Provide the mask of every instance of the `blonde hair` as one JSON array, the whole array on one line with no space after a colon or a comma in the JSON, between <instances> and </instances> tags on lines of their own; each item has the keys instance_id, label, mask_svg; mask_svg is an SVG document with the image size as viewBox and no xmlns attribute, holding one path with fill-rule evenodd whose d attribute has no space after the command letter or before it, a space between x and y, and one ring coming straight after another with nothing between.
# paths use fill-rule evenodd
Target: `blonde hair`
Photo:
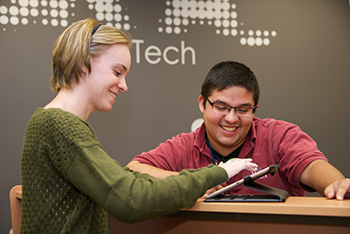
<instances>
[{"instance_id":1,"label":"blonde hair","mask_svg":"<svg viewBox=\"0 0 350 234\"><path fill-rule=\"evenodd\" d=\"M125 44L130 48L132 44L130 36L125 34L124 32L114 27L105 25L99 25L97 20L90 18L76 22L63 31L63 33L59 36L54 44L52 55L52 65L53 73L50 80L52 90L57 92L63 87L68 88L72 87L73 83L78 83L82 73L81 67L85 66L88 70L90 74L91 71L90 56L98 56L102 54L109 45L116 44ZM94 29L97 30L93 32Z\"/></svg>"}]
</instances>

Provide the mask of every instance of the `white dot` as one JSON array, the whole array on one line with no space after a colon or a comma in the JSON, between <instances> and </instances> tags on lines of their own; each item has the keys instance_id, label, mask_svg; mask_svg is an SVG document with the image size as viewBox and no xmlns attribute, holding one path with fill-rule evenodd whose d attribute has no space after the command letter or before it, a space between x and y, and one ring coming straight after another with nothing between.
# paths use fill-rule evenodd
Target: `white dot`
<instances>
[{"instance_id":1,"label":"white dot","mask_svg":"<svg viewBox=\"0 0 350 234\"><path fill-rule=\"evenodd\" d=\"M172 23L172 18L168 17L165 19L165 23L168 25L171 25Z\"/></svg>"},{"instance_id":2,"label":"white dot","mask_svg":"<svg viewBox=\"0 0 350 234\"><path fill-rule=\"evenodd\" d=\"M122 7L118 4L114 6L114 11L119 13L120 11L121 13Z\"/></svg>"},{"instance_id":3,"label":"white dot","mask_svg":"<svg viewBox=\"0 0 350 234\"><path fill-rule=\"evenodd\" d=\"M33 17L37 17L39 14L38 10L36 8L32 8L30 11L30 13Z\"/></svg>"},{"instance_id":4,"label":"white dot","mask_svg":"<svg viewBox=\"0 0 350 234\"><path fill-rule=\"evenodd\" d=\"M96 19L99 21L103 21L104 19L104 14L100 12L99 11L96 15Z\"/></svg>"},{"instance_id":5,"label":"white dot","mask_svg":"<svg viewBox=\"0 0 350 234\"><path fill-rule=\"evenodd\" d=\"M58 2L56 0L53 0L49 1L49 4L51 8L57 8L58 6Z\"/></svg>"},{"instance_id":6,"label":"white dot","mask_svg":"<svg viewBox=\"0 0 350 234\"><path fill-rule=\"evenodd\" d=\"M168 8L168 9L165 10L165 15L167 16L171 16L172 12L172 10Z\"/></svg>"},{"instance_id":7,"label":"white dot","mask_svg":"<svg viewBox=\"0 0 350 234\"><path fill-rule=\"evenodd\" d=\"M22 25L27 25L28 23L28 19L26 18L22 18L21 21Z\"/></svg>"},{"instance_id":8,"label":"white dot","mask_svg":"<svg viewBox=\"0 0 350 234\"><path fill-rule=\"evenodd\" d=\"M59 2L59 8L64 10L68 8L68 2L63 0L62 0L60 1ZM61 24L62 26L62 23Z\"/></svg>"},{"instance_id":9,"label":"white dot","mask_svg":"<svg viewBox=\"0 0 350 234\"><path fill-rule=\"evenodd\" d=\"M19 22L19 21L18 17L14 16L13 15L10 19L10 23L13 25L17 25Z\"/></svg>"},{"instance_id":10,"label":"white dot","mask_svg":"<svg viewBox=\"0 0 350 234\"><path fill-rule=\"evenodd\" d=\"M125 21L129 21L130 18L129 15L125 15L124 18Z\"/></svg>"},{"instance_id":11,"label":"white dot","mask_svg":"<svg viewBox=\"0 0 350 234\"><path fill-rule=\"evenodd\" d=\"M224 19L226 19L230 18L230 13L228 11L224 11L222 15Z\"/></svg>"},{"instance_id":12,"label":"white dot","mask_svg":"<svg viewBox=\"0 0 350 234\"><path fill-rule=\"evenodd\" d=\"M50 12L51 17L52 17L56 18L58 15L58 11L56 9L52 9Z\"/></svg>"},{"instance_id":13,"label":"white dot","mask_svg":"<svg viewBox=\"0 0 350 234\"><path fill-rule=\"evenodd\" d=\"M68 16L68 11L66 10L61 10L60 13L60 17L63 18L67 18Z\"/></svg>"},{"instance_id":14,"label":"white dot","mask_svg":"<svg viewBox=\"0 0 350 234\"><path fill-rule=\"evenodd\" d=\"M119 22L120 21L122 20L122 15L120 14L115 14L114 17L115 21Z\"/></svg>"},{"instance_id":15,"label":"white dot","mask_svg":"<svg viewBox=\"0 0 350 234\"><path fill-rule=\"evenodd\" d=\"M95 5L95 10L98 12L103 12L104 10L104 4L101 2L97 2Z\"/></svg>"},{"instance_id":16,"label":"white dot","mask_svg":"<svg viewBox=\"0 0 350 234\"><path fill-rule=\"evenodd\" d=\"M172 28L170 27L166 27L166 33L171 34L172 32Z\"/></svg>"},{"instance_id":17,"label":"white dot","mask_svg":"<svg viewBox=\"0 0 350 234\"><path fill-rule=\"evenodd\" d=\"M228 29L224 29L223 31L223 35L228 36L230 34L230 30Z\"/></svg>"},{"instance_id":18,"label":"white dot","mask_svg":"<svg viewBox=\"0 0 350 234\"><path fill-rule=\"evenodd\" d=\"M48 14L48 13L47 9L43 9L41 12L42 17L43 16L47 16Z\"/></svg>"},{"instance_id":19,"label":"white dot","mask_svg":"<svg viewBox=\"0 0 350 234\"><path fill-rule=\"evenodd\" d=\"M0 17L0 23L4 25L8 24L9 20L7 16L3 15L1 16Z\"/></svg>"},{"instance_id":20,"label":"white dot","mask_svg":"<svg viewBox=\"0 0 350 234\"><path fill-rule=\"evenodd\" d=\"M253 30L249 30L248 33L249 36L253 36L254 34Z\"/></svg>"},{"instance_id":21,"label":"white dot","mask_svg":"<svg viewBox=\"0 0 350 234\"><path fill-rule=\"evenodd\" d=\"M20 14L23 16L28 16L29 15L29 11L28 8L22 7L20 10Z\"/></svg>"},{"instance_id":22,"label":"white dot","mask_svg":"<svg viewBox=\"0 0 350 234\"><path fill-rule=\"evenodd\" d=\"M191 125L191 130L192 132L196 130L197 128L201 126L204 121L202 118L197 118L199 119L194 120Z\"/></svg>"},{"instance_id":23,"label":"white dot","mask_svg":"<svg viewBox=\"0 0 350 234\"><path fill-rule=\"evenodd\" d=\"M52 19L51 21L51 25L55 27L59 25L59 23L57 19Z\"/></svg>"},{"instance_id":24,"label":"white dot","mask_svg":"<svg viewBox=\"0 0 350 234\"><path fill-rule=\"evenodd\" d=\"M188 18L189 16L189 11L186 9L182 9L181 14L182 17L184 18Z\"/></svg>"},{"instance_id":25,"label":"white dot","mask_svg":"<svg viewBox=\"0 0 350 234\"><path fill-rule=\"evenodd\" d=\"M218 28L216 31L216 34L220 35L221 33L221 32Z\"/></svg>"},{"instance_id":26,"label":"white dot","mask_svg":"<svg viewBox=\"0 0 350 234\"><path fill-rule=\"evenodd\" d=\"M236 9L236 4L232 4L231 7L232 9Z\"/></svg>"},{"instance_id":27,"label":"white dot","mask_svg":"<svg viewBox=\"0 0 350 234\"><path fill-rule=\"evenodd\" d=\"M120 23L116 23L115 26L116 28L121 29L122 27Z\"/></svg>"},{"instance_id":28,"label":"white dot","mask_svg":"<svg viewBox=\"0 0 350 234\"><path fill-rule=\"evenodd\" d=\"M270 44L270 40L267 38L266 37L263 41L263 43L266 47L267 46Z\"/></svg>"},{"instance_id":29,"label":"white dot","mask_svg":"<svg viewBox=\"0 0 350 234\"><path fill-rule=\"evenodd\" d=\"M29 3L30 6L34 8L38 7L39 3L37 0L30 0Z\"/></svg>"},{"instance_id":30,"label":"white dot","mask_svg":"<svg viewBox=\"0 0 350 234\"><path fill-rule=\"evenodd\" d=\"M110 13L113 11L113 7L112 4L109 3L105 5L105 11L109 13Z\"/></svg>"},{"instance_id":31,"label":"white dot","mask_svg":"<svg viewBox=\"0 0 350 234\"><path fill-rule=\"evenodd\" d=\"M240 42L242 45L246 45L247 41L246 42L246 38L242 38L241 37Z\"/></svg>"},{"instance_id":32,"label":"white dot","mask_svg":"<svg viewBox=\"0 0 350 234\"><path fill-rule=\"evenodd\" d=\"M238 32L236 29L232 29L231 32L232 37L233 36L237 36Z\"/></svg>"},{"instance_id":33,"label":"white dot","mask_svg":"<svg viewBox=\"0 0 350 234\"><path fill-rule=\"evenodd\" d=\"M236 28L238 26L238 22L235 20L231 20L231 27Z\"/></svg>"},{"instance_id":34,"label":"white dot","mask_svg":"<svg viewBox=\"0 0 350 234\"><path fill-rule=\"evenodd\" d=\"M163 32L163 28L161 27L159 27L158 30L158 32L162 33Z\"/></svg>"},{"instance_id":35,"label":"white dot","mask_svg":"<svg viewBox=\"0 0 350 234\"><path fill-rule=\"evenodd\" d=\"M20 6L25 7L29 6L28 5L28 0L19 0L18 2Z\"/></svg>"},{"instance_id":36,"label":"white dot","mask_svg":"<svg viewBox=\"0 0 350 234\"><path fill-rule=\"evenodd\" d=\"M61 26L63 27L67 27L68 25L68 21L64 19L65 20L61 20Z\"/></svg>"},{"instance_id":37,"label":"white dot","mask_svg":"<svg viewBox=\"0 0 350 234\"><path fill-rule=\"evenodd\" d=\"M175 9L173 10L173 14L175 17L179 17L181 14L180 10L179 9Z\"/></svg>"},{"instance_id":38,"label":"white dot","mask_svg":"<svg viewBox=\"0 0 350 234\"><path fill-rule=\"evenodd\" d=\"M130 30L130 24L126 23L123 25L124 30Z\"/></svg>"},{"instance_id":39,"label":"white dot","mask_svg":"<svg viewBox=\"0 0 350 234\"><path fill-rule=\"evenodd\" d=\"M204 9L205 7L205 3L203 1L199 1L198 4L198 8L200 9Z\"/></svg>"},{"instance_id":40,"label":"white dot","mask_svg":"<svg viewBox=\"0 0 350 234\"><path fill-rule=\"evenodd\" d=\"M18 15L19 11L19 9L15 6L11 6L9 9L9 13L14 16L17 15Z\"/></svg>"},{"instance_id":41,"label":"white dot","mask_svg":"<svg viewBox=\"0 0 350 234\"><path fill-rule=\"evenodd\" d=\"M187 26L189 24L189 20L187 19L183 19L182 22L183 25Z\"/></svg>"},{"instance_id":42,"label":"white dot","mask_svg":"<svg viewBox=\"0 0 350 234\"><path fill-rule=\"evenodd\" d=\"M43 19L42 22L43 25L48 25L48 20L47 19Z\"/></svg>"},{"instance_id":43,"label":"white dot","mask_svg":"<svg viewBox=\"0 0 350 234\"><path fill-rule=\"evenodd\" d=\"M240 32L240 35L244 35L245 33L242 29Z\"/></svg>"},{"instance_id":44,"label":"white dot","mask_svg":"<svg viewBox=\"0 0 350 234\"><path fill-rule=\"evenodd\" d=\"M265 37L268 37L269 35L269 31L265 30L263 34L264 34Z\"/></svg>"},{"instance_id":45,"label":"white dot","mask_svg":"<svg viewBox=\"0 0 350 234\"><path fill-rule=\"evenodd\" d=\"M250 46L254 46L255 45L255 41L253 37L249 37L247 41L248 45Z\"/></svg>"},{"instance_id":46,"label":"white dot","mask_svg":"<svg viewBox=\"0 0 350 234\"><path fill-rule=\"evenodd\" d=\"M174 22L174 25L179 26L181 24L181 20L179 18L175 18L173 22Z\"/></svg>"},{"instance_id":47,"label":"white dot","mask_svg":"<svg viewBox=\"0 0 350 234\"><path fill-rule=\"evenodd\" d=\"M206 7L207 11L211 11L213 9L214 5L215 4L211 1L206 1Z\"/></svg>"},{"instance_id":48,"label":"white dot","mask_svg":"<svg viewBox=\"0 0 350 234\"><path fill-rule=\"evenodd\" d=\"M174 30L175 34L180 34L181 33L181 29L179 27L175 27Z\"/></svg>"},{"instance_id":49,"label":"white dot","mask_svg":"<svg viewBox=\"0 0 350 234\"><path fill-rule=\"evenodd\" d=\"M48 4L49 3L45 0L42 0L41 3L42 6L46 7Z\"/></svg>"},{"instance_id":50,"label":"white dot","mask_svg":"<svg viewBox=\"0 0 350 234\"><path fill-rule=\"evenodd\" d=\"M232 19L236 19L237 17L237 12L233 11L232 13L231 11L231 17Z\"/></svg>"},{"instance_id":51,"label":"white dot","mask_svg":"<svg viewBox=\"0 0 350 234\"><path fill-rule=\"evenodd\" d=\"M221 27L221 21L219 20L215 20L214 23L215 26L217 27Z\"/></svg>"},{"instance_id":52,"label":"white dot","mask_svg":"<svg viewBox=\"0 0 350 234\"><path fill-rule=\"evenodd\" d=\"M255 33L255 35L260 37L262 34L263 33L259 30L258 29Z\"/></svg>"},{"instance_id":53,"label":"white dot","mask_svg":"<svg viewBox=\"0 0 350 234\"><path fill-rule=\"evenodd\" d=\"M256 38L255 42L257 46L261 46L263 43L263 42L262 38L258 37L260 38Z\"/></svg>"},{"instance_id":54,"label":"white dot","mask_svg":"<svg viewBox=\"0 0 350 234\"><path fill-rule=\"evenodd\" d=\"M0 14L7 14L8 10L7 7L3 6L0 6Z\"/></svg>"},{"instance_id":55,"label":"white dot","mask_svg":"<svg viewBox=\"0 0 350 234\"><path fill-rule=\"evenodd\" d=\"M193 19L196 19L198 14L196 10L192 10L192 8L189 12L189 16Z\"/></svg>"},{"instance_id":56,"label":"white dot","mask_svg":"<svg viewBox=\"0 0 350 234\"><path fill-rule=\"evenodd\" d=\"M179 8L180 6L180 1L178 0L173 0L172 4L174 8Z\"/></svg>"},{"instance_id":57,"label":"white dot","mask_svg":"<svg viewBox=\"0 0 350 234\"><path fill-rule=\"evenodd\" d=\"M113 20L113 15L110 13L106 13L105 15L105 19L110 22L111 21Z\"/></svg>"},{"instance_id":58,"label":"white dot","mask_svg":"<svg viewBox=\"0 0 350 234\"><path fill-rule=\"evenodd\" d=\"M222 5L222 9L227 10L231 9L230 8L230 3L228 2L223 2Z\"/></svg>"},{"instance_id":59,"label":"white dot","mask_svg":"<svg viewBox=\"0 0 350 234\"><path fill-rule=\"evenodd\" d=\"M277 32L276 31L272 31L271 34L273 37L277 36Z\"/></svg>"},{"instance_id":60,"label":"white dot","mask_svg":"<svg viewBox=\"0 0 350 234\"><path fill-rule=\"evenodd\" d=\"M223 26L225 27L229 27L230 23L228 20L223 20Z\"/></svg>"}]
</instances>

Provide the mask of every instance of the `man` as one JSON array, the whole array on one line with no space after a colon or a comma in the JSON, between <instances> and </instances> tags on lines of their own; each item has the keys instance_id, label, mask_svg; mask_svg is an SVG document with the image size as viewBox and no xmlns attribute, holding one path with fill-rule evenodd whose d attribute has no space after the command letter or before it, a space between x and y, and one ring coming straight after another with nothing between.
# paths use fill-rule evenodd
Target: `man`
<instances>
[{"instance_id":1,"label":"man","mask_svg":"<svg viewBox=\"0 0 350 234\"><path fill-rule=\"evenodd\" d=\"M210 70L202 86L201 94L198 99L200 111L203 113L204 124L194 132L188 133L182 133L161 144L155 149L137 156L127 165L131 169L147 173L161 178L176 174L183 169L204 167L210 164L217 164L222 161L224 162L232 158L251 158L261 169L273 164L280 164L279 170L274 176L270 175L261 178L258 182L288 191L291 196L304 196L306 191L316 191L324 196L341 200L350 195L350 179L346 179L336 168L329 164L323 153L319 151L315 142L296 125L282 121L271 119L260 119L254 116L258 103L260 93L258 83L252 71L246 66L240 63L229 61L217 64ZM236 194L253 194L258 192L243 186L239 186L229 192ZM228 183L239 180L250 173L246 171L242 171L232 178Z\"/></svg>"}]
</instances>

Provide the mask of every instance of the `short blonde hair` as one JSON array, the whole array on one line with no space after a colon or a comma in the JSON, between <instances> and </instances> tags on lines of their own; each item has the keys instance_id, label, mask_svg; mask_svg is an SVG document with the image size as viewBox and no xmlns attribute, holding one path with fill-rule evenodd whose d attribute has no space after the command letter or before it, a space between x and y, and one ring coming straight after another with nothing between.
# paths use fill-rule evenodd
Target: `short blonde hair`
<instances>
[{"instance_id":1,"label":"short blonde hair","mask_svg":"<svg viewBox=\"0 0 350 234\"><path fill-rule=\"evenodd\" d=\"M85 66L88 70L90 74L91 70L90 57L101 55L108 46L114 44L126 44L130 49L132 42L130 36L125 34L124 32L114 27L105 25L100 25L95 19L89 18L76 22L63 31L54 44L52 55L52 65L53 73L50 80L51 82L51 89L57 92L63 87L68 88L72 87L73 83L78 83L82 73L81 67ZM92 32L95 28L96 32Z\"/></svg>"}]
</instances>

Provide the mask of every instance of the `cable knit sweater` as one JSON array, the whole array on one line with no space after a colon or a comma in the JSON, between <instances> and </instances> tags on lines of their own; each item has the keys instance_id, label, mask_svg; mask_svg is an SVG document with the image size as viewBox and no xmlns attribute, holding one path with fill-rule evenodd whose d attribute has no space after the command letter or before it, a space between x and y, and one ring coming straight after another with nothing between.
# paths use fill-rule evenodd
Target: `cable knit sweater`
<instances>
[{"instance_id":1,"label":"cable knit sweater","mask_svg":"<svg viewBox=\"0 0 350 234\"><path fill-rule=\"evenodd\" d=\"M21 233L104 233L110 233L109 213L121 221L130 223L171 213L181 208L190 206L210 188L227 180L227 174L224 169L215 166L194 170L183 170L179 176L173 176L162 180L124 168L103 150L91 126L84 120L68 112L58 109L45 109L37 108L28 124L25 135L21 166L23 195L22 196L22 208Z\"/></svg>"}]
</instances>

